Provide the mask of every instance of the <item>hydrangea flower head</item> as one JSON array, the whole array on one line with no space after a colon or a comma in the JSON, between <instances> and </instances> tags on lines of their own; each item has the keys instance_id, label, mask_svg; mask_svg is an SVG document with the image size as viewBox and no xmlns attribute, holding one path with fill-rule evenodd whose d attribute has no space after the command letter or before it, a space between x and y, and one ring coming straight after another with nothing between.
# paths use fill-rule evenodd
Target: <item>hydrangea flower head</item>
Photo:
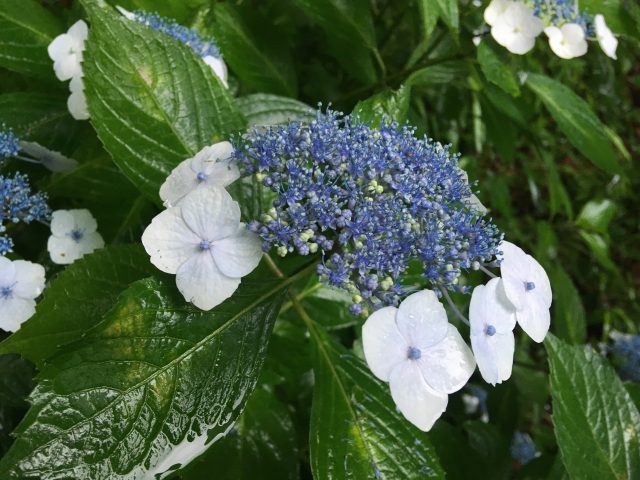
<instances>
[{"instance_id":1,"label":"hydrangea flower head","mask_svg":"<svg viewBox=\"0 0 640 480\"><path fill-rule=\"evenodd\" d=\"M354 296L353 313L364 311L363 306L378 308L385 305L397 305L405 293L399 279L413 259L422 262L424 278L435 287L459 289L458 280L464 270L481 261L489 261L496 253L502 236L477 207L470 187L458 165L457 155L449 153L449 148L425 138L416 138L414 129L389 121L374 129L355 117L328 110L318 112L315 119L308 124L293 122L286 125L253 130L238 140L234 155L244 171L256 175L276 196L271 209L250 223L249 228L261 236L264 250L275 248L281 256L293 251L305 255L321 252L323 257L317 271L323 283L349 290Z\"/></svg>"},{"instance_id":2,"label":"hydrangea flower head","mask_svg":"<svg viewBox=\"0 0 640 480\"><path fill-rule=\"evenodd\" d=\"M29 223L35 220L40 221L47 221L50 216L50 210L47 204L47 196L43 193L38 193L32 194L27 176L19 173L12 178L0 175L0 224L7 222L17 223L20 222Z\"/></svg>"},{"instance_id":3,"label":"hydrangea flower head","mask_svg":"<svg viewBox=\"0 0 640 480\"><path fill-rule=\"evenodd\" d=\"M20 142L18 137L14 134L13 130L9 128L4 124L0 124L0 166L5 159L12 157L17 155L20 149Z\"/></svg>"}]
</instances>

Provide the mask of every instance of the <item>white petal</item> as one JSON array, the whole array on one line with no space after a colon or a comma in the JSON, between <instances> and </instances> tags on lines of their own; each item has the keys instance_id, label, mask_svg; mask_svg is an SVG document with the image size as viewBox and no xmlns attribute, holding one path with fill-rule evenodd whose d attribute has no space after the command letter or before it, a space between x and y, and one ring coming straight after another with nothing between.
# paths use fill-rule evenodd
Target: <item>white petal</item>
<instances>
[{"instance_id":1,"label":"white petal","mask_svg":"<svg viewBox=\"0 0 640 480\"><path fill-rule=\"evenodd\" d=\"M83 237L79 243L82 255L83 256L87 254L91 253L98 249L103 248L105 244L103 239L101 235L97 232L90 232L83 234Z\"/></svg>"},{"instance_id":2,"label":"white petal","mask_svg":"<svg viewBox=\"0 0 640 480\"><path fill-rule=\"evenodd\" d=\"M221 81L226 88L228 88L227 77L228 79L228 73L227 68L225 63L222 59L218 58L208 55L208 56L203 57L203 61L212 69L214 73Z\"/></svg>"},{"instance_id":3,"label":"white petal","mask_svg":"<svg viewBox=\"0 0 640 480\"><path fill-rule=\"evenodd\" d=\"M159 193L160 197L167 206L176 206L179 200L189 193L197 188L199 184L197 177L190 165L193 159L187 159L174 168L163 184L161 185Z\"/></svg>"},{"instance_id":4,"label":"white petal","mask_svg":"<svg viewBox=\"0 0 640 480\"><path fill-rule=\"evenodd\" d=\"M197 189L186 196L181 203L182 215L188 227L201 238L210 241L214 241L227 237L236 233L240 222L240 207L222 187L206 189Z\"/></svg>"},{"instance_id":5,"label":"white petal","mask_svg":"<svg viewBox=\"0 0 640 480\"><path fill-rule=\"evenodd\" d=\"M53 235L48 238L47 248L51 258L54 263L64 265L73 263L76 260L82 257L83 253L80 244L71 238L69 237L62 237Z\"/></svg>"},{"instance_id":6,"label":"white petal","mask_svg":"<svg viewBox=\"0 0 640 480\"><path fill-rule=\"evenodd\" d=\"M181 266L192 256L199 252L199 245L202 239L195 234L185 223L179 207L174 207L162 212L155 217L142 235L142 242L146 251L151 256L151 263L163 272L175 274Z\"/></svg>"},{"instance_id":7,"label":"white petal","mask_svg":"<svg viewBox=\"0 0 640 480\"><path fill-rule=\"evenodd\" d=\"M26 300L32 300L39 296L42 292L45 286L45 271L42 265L22 260L17 260L13 262L15 269L15 279L16 283L13 289L13 295Z\"/></svg>"},{"instance_id":8,"label":"white petal","mask_svg":"<svg viewBox=\"0 0 640 480\"><path fill-rule=\"evenodd\" d=\"M405 418L422 431L429 431L435 422L446 409L449 397L445 394L439 393L431 389L424 380L415 362L407 361L396 366L391 373L389 383L392 397L396 405Z\"/></svg>"},{"instance_id":9,"label":"white petal","mask_svg":"<svg viewBox=\"0 0 640 480\"><path fill-rule=\"evenodd\" d=\"M507 333L512 331L516 323L515 309L506 297L502 283L502 279L498 278L493 278L484 286L480 285L475 288L472 294L469 310L469 320L472 333L477 334L482 334L486 331L487 327L492 326L499 333Z\"/></svg>"},{"instance_id":10,"label":"white petal","mask_svg":"<svg viewBox=\"0 0 640 480\"><path fill-rule=\"evenodd\" d=\"M71 79L71 80L69 84L69 89L71 93L73 93L84 90L84 86L83 77L81 76L76 76Z\"/></svg>"},{"instance_id":11,"label":"white petal","mask_svg":"<svg viewBox=\"0 0 640 480\"><path fill-rule=\"evenodd\" d=\"M95 219L89 210L85 209L74 209L67 211L73 216L75 227L73 227L80 230L84 233L89 233L97 231L97 223Z\"/></svg>"},{"instance_id":12,"label":"white petal","mask_svg":"<svg viewBox=\"0 0 640 480\"><path fill-rule=\"evenodd\" d=\"M473 350L481 375L486 382L494 385L510 378L512 370L515 342L513 332L509 332L504 334L496 334L492 336L488 336L483 333L471 335L471 342Z\"/></svg>"},{"instance_id":13,"label":"white petal","mask_svg":"<svg viewBox=\"0 0 640 480\"><path fill-rule=\"evenodd\" d=\"M20 141L20 146L21 150L31 156L40 161L40 163L52 172L65 172L74 169L78 164L77 160L70 159L58 152L50 150L35 142Z\"/></svg>"},{"instance_id":14,"label":"white petal","mask_svg":"<svg viewBox=\"0 0 640 480\"><path fill-rule=\"evenodd\" d=\"M176 283L178 288L186 300L202 310L210 310L221 303L232 295L238 287L240 283L240 279L229 278L220 272L208 251L191 256L179 269L176 278Z\"/></svg>"},{"instance_id":15,"label":"white petal","mask_svg":"<svg viewBox=\"0 0 640 480\"><path fill-rule=\"evenodd\" d=\"M616 52L618 44L618 41L606 24L603 14L597 14L594 19L596 35L600 46L606 55L613 59L617 59Z\"/></svg>"},{"instance_id":16,"label":"white petal","mask_svg":"<svg viewBox=\"0 0 640 480\"><path fill-rule=\"evenodd\" d=\"M262 257L262 243L259 237L254 233L248 230L244 224L240 224L237 234L213 242L211 249L211 253L220 271L229 277L240 278L248 274L257 267Z\"/></svg>"},{"instance_id":17,"label":"white petal","mask_svg":"<svg viewBox=\"0 0 640 480\"><path fill-rule=\"evenodd\" d=\"M508 50L512 53L520 55L523 55L527 53L534 47L535 43L535 37L519 34L514 36L509 44L505 45Z\"/></svg>"},{"instance_id":18,"label":"white petal","mask_svg":"<svg viewBox=\"0 0 640 480\"><path fill-rule=\"evenodd\" d=\"M67 106L70 113L72 117L76 120L86 120L90 118L90 114L89 114L85 95L83 91L79 90L70 94L67 101Z\"/></svg>"},{"instance_id":19,"label":"white petal","mask_svg":"<svg viewBox=\"0 0 640 480\"><path fill-rule=\"evenodd\" d=\"M78 55L73 53L69 53L54 62L54 70L57 77L60 81L66 81L82 74L80 59Z\"/></svg>"},{"instance_id":20,"label":"white petal","mask_svg":"<svg viewBox=\"0 0 640 480\"><path fill-rule=\"evenodd\" d=\"M72 231L75 227L75 220L73 214L68 210L57 210L52 213L51 224L51 232L56 236L63 237Z\"/></svg>"},{"instance_id":21,"label":"white petal","mask_svg":"<svg viewBox=\"0 0 640 480\"><path fill-rule=\"evenodd\" d=\"M484 10L484 19L487 24L491 26L498 21L500 16L504 13L510 4L510 0L492 0L488 7Z\"/></svg>"},{"instance_id":22,"label":"white petal","mask_svg":"<svg viewBox=\"0 0 640 480\"><path fill-rule=\"evenodd\" d=\"M561 31L564 39L567 43L572 44L577 44L584 40L585 36L585 32L580 25L569 23L571 24L566 24L561 27Z\"/></svg>"},{"instance_id":23,"label":"white petal","mask_svg":"<svg viewBox=\"0 0 640 480\"><path fill-rule=\"evenodd\" d=\"M35 314L35 301L14 297L12 298L4 299L0 298L0 328L6 331L14 332L18 330L21 324Z\"/></svg>"},{"instance_id":24,"label":"white petal","mask_svg":"<svg viewBox=\"0 0 640 480\"><path fill-rule=\"evenodd\" d=\"M526 333L536 342L541 343L548 332L550 325L550 313L549 308L539 301L533 300L528 302L527 308L516 313L516 317L519 324Z\"/></svg>"},{"instance_id":25,"label":"white petal","mask_svg":"<svg viewBox=\"0 0 640 480\"><path fill-rule=\"evenodd\" d=\"M471 351L456 328L449 324L447 334L439 343L421 351L421 358L417 362L426 382L434 390L446 394L456 392L465 385L475 370L475 361Z\"/></svg>"},{"instance_id":26,"label":"white petal","mask_svg":"<svg viewBox=\"0 0 640 480\"><path fill-rule=\"evenodd\" d=\"M14 262L3 256L0 256L0 287L8 287L12 285L15 281L15 277L16 275Z\"/></svg>"},{"instance_id":27,"label":"white petal","mask_svg":"<svg viewBox=\"0 0 640 480\"><path fill-rule=\"evenodd\" d=\"M55 62L63 58L68 56L70 50L72 49L74 42L70 35L64 33L54 38L52 42L48 45L47 50L49 57ZM68 80L66 79L59 79L62 80Z\"/></svg>"},{"instance_id":28,"label":"white petal","mask_svg":"<svg viewBox=\"0 0 640 480\"><path fill-rule=\"evenodd\" d=\"M71 37L76 43L78 45L83 45L88 36L88 26L83 20L79 20L69 28L68 33Z\"/></svg>"},{"instance_id":29,"label":"white petal","mask_svg":"<svg viewBox=\"0 0 640 480\"><path fill-rule=\"evenodd\" d=\"M446 311L433 291L429 290L424 290L411 295L401 302L398 310L397 319L398 329L411 346L424 350L441 341L447 335L448 321Z\"/></svg>"},{"instance_id":30,"label":"white petal","mask_svg":"<svg viewBox=\"0 0 640 480\"><path fill-rule=\"evenodd\" d=\"M498 24L492 27L491 32L492 37L496 40L496 42L504 47L506 47L511 44L516 36L513 31L513 28L506 24Z\"/></svg>"},{"instance_id":31,"label":"white petal","mask_svg":"<svg viewBox=\"0 0 640 480\"><path fill-rule=\"evenodd\" d=\"M396 324L397 308L388 306L381 308L369 316L362 328L362 343L366 361L373 374L383 381L388 381L393 368L402 362L407 360L408 343L400 333Z\"/></svg>"}]
</instances>

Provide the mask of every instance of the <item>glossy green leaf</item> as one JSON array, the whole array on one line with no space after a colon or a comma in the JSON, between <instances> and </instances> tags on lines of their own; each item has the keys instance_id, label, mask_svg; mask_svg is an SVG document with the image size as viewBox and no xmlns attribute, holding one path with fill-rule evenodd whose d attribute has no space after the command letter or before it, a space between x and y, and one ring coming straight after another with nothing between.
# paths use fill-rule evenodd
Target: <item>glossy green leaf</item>
<instances>
[{"instance_id":1,"label":"glossy green leaf","mask_svg":"<svg viewBox=\"0 0 640 480\"><path fill-rule=\"evenodd\" d=\"M18 331L0 343L0 353L16 352L39 365L56 352L59 346L79 339L85 331L96 325L107 310L112 307L118 295L131 283L151 274L156 270L150 263L147 255L140 245L130 246L111 246L86 256L69 266L53 280L51 284L44 292L44 297L37 306L36 314L24 323Z\"/></svg>"},{"instance_id":2,"label":"glossy green leaf","mask_svg":"<svg viewBox=\"0 0 640 480\"><path fill-rule=\"evenodd\" d=\"M613 272L617 270L615 263L612 260L609 253L609 247L608 243L604 237L597 233L593 233L582 230L579 231L580 236L584 241L588 247L594 259L602 266L606 269Z\"/></svg>"},{"instance_id":3,"label":"glossy green leaf","mask_svg":"<svg viewBox=\"0 0 640 480\"><path fill-rule=\"evenodd\" d=\"M590 480L631 480L640 477L640 413L618 377L606 361L589 347L570 346L550 334L545 343L549 356L551 385L553 404L553 418L556 436L565 467L571 479Z\"/></svg>"},{"instance_id":4,"label":"glossy green leaf","mask_svg":"<svg viewBox=\"0 0 640 480\"><path fill-rule=\"evenodd\" d=\"M315 117L315 110L309 106L297 100L290 98L267 94L252 94L237 99L237 105L251 127L252 126L278 125L287 123L291 121L309 121Z\"/></svg>"},{"instance_id":5,"label":"glossy green leaf","mask_svg":"<svg viewBox=\"0 0 640 480\"><path fill-rule=\"evenodd\" d=\"M621 173L622 169L618 162L604 124L598 119L588 103L563 84L544 75L529 73L526 83L537 95L544 104L569 140L581 153L597 166L608 173Z\"/></svg>"},{"instance_id":6,"label":"glossy green leaf","mask_svg":"<svg viewBox=\"0 0 640 480\"><path fill-rule=\"evenodd\" d=\"M209 67L188 47L164 34L115 14L96 0L83 0L92 24L85 54L84 69L87 100L93 124L105 147L121 170L142 192L158 202L158 189L174 166L206 146L229 137L243 128L244 122L227 91Z\"/></svg>"},{"instance_id":7,"label":"glossy green leaf","mask_svg":"<svg viewBox=\"0 0 640 480\"><path fill-rule=\"evenodd\" d=\"M353 113L357 115L360 119L376 127L385 119L395 119L401 124L405 122L408 114L410 98L411 98L411 87L403 85L397 90L386 89L365 100L359 102L354 108Z\"/></svg>"},{"instance_id":8,"label":"glossy green leaf","mask_svg":"<svg viewBox=\"0 0 640 480\"><path fill-rule=\"evenodd\" d=\"M14 440L11 434L29 408L26 398L34 386L33 379L35 372L33 365L17 355L10 354L8 355L0 355L0 455L4 455Z\"/></svg>"},{"instance_id":9,"label":"glossy green leaf","mask_svg":"<svg viewBox=\"0 0 640 480\"><path fill-rule=\"evenodd\" d=\"M499 87L506 92L513 96L518 96L520 92L518 81L515 74L507 63L508 58L503 49L499 50L491 40L486 39L478 44L477 58L483 73L488 80Z\"/></svg>"},{"instance_id":10,"label":"glossy green leaf","mask_svg":"<svg viewBox=\"0 0 640 480\"><path fill-rule=\"evenodd\" d=\"M274 393L258 388L251 395L242 414L229 432L209 449L199 460L192 463L180 477L184 480L200 480L210 477L214 471L216 480L254 480L259 471L259 480L295 480L299 478L298 465L298 451L295 434L295 428L290 414L285 405L275 397Z\"/></svg>"},{"instance_id":11,"label":"glossy green leaf","mask_svg":"<svg viewBox=\"0 0 640 480\"><path fill-rule=\"evenodd\" d=\"M22 74L39 78L55 80L52 60L48 56L47 47L55 37L63 32L63 25L52 13L35 0L0 0L0 66Z\"/></svg>"},{"instance_id":12,"label":"glossy green leaf","mask_svg":"<svg viewBox=\"0 0 640 480\"><path fill-rule=\"evenodd\" d=\"M217 4L214 9L215 23L215 29L214 34L224 56L225 61L229 63L232 70L248 87L263 92L291 96L295 96L297 90L295 69L293 69L288 45L278 40L278 31L269 31L256 20L250 24L241 16L237 8L227 4Z\"/></svg>"},{"instance_id":13,"label":"glossy green leaf","mask_svg":"<svg viewBox=\"0 0 640 480\"><path fill-rule=\"evenodd\" d=\"M586 340L587 330L585 310L580 295L573 282L565 270L560 265L555 265L550 272L550 277L553 292L552 317L552 327L555 334L562 339L573 344L582 344Z\"/></svg>"},{"instance_id":14,"label":"glossy green leaf","mask_svg":"<svg viewBox=\"0 0 640 480\"><path fill-rule=\"evenodd\" d=\"M346 2L342 0L293 0L294 4L301 8L323 31L331 53L352 76L364 83L372 83L377 78L371 53L376 51L375 31L371 11L371 3L367 0L353 0Z\"/></svg>"},{"instance_id":15,"label":"glossy green leaf","mask_svg":"<svg viewBox=\"0 0 640 480\"><path fill-rule=\"evenodd\" d=\"M310 324L313 349L313 359L315 382L311 415L310 443L311 457L311 467L315 478L343 480L372 478L383 479L443 479L444 473L427 435L414 427L397 411L388 391L388 386L374 378L362 361L333 340L316 324Z\"/></svg>"},{"instance_id":16,"label":"glossy green leaf","mask_svg":"<svg viewBox=\"0 0 640 480\"><path fill-rule=\"evenodd\" d=\"M600 200L591 200L584 205L575 222L581 227L588 230L604 234L607 234L609 224L613 218L617 210L617 205L612 201L608 199L604 199Z\"/></svg>"},{"instance_id":17,"label":"glossy green leaf","mask_svg":"<svg viewBox=\"0 0 640 480\"><path fill-rule=\"evenodd\" d=\"M8 454L0 461L0 477L10 479L32 479L89 478L93 479L156 478L187 464L231 428L255 385L262 366L270 333L288 280L275 282L258 274L243 278L241 287L231 298L209 312L200 311L186 302L175 286L175 277L148 278L132 284L97 325L78 342L68 345L42 368L37 388L29 399L33 406L17 430L18 437Z\"/></svg>"}]
</instances>

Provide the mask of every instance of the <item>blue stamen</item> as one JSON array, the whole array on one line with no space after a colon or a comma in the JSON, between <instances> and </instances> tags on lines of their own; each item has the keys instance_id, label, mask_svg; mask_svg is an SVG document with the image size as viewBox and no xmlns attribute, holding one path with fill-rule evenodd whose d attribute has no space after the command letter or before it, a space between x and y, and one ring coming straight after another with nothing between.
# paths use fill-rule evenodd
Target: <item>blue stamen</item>
<instances>
[{"instance_id":1,"label":"blue stamen","mask_svg":"<svg viewBox=\"0 0 640 480\"><path fill-rule=\"evenodd\" d=\"M409 347L407 353L407 358L411 360L417 360L421 358L421 350L415 347Z\"/></svg>"},{"instance_id":2,"label":"blue stamen","mask_svg":"<svg viewBox=\"0 0 640 480\"><path fill-rule=\"evenodd\" d=\"M496 334L496 328L492 325L488 325L485 331L488 336L492 336Z\"/></svg>"},{"instance_id":3,"label":"blue stamen","mask_svg":"<svg viewBox=\"0 0 640 480\"><path fill-rule=\"evenodd\" d=\"M525 289L527 292L531 291L535 289L535 283L533 282L525 282Z\"/></svg>"},{"instance_id":4,"label":"blue stamen","mask_svg":"<svg viewBox=\"0 0 640 480\"><path fill-rule=\"evenodd\" d=\"M78 229L74 229L74 230L70 232L69 236L77 243L79 243L82 239L84 237L84 233L83 231Z\"/></svg>"},{"instance_id":5,"label":"blue stamen","mask_svg":"<svg viewBox=\"0 0 640 480\"><path fill-rule=\"evenodd\" d=\"M205 250L209 250L211 247L210 242L206 240L202 240L199 245L199 248L204 251Z\"/></svg>"},{"instance_id":6,"label":"blue stamen","mask_svg":"<svg viewBox=\"0 0 640 480\"><path fill-rule=\"evenodd\" d=\"M0 298L7 299L12 297L13 287L14 286L6 286L1 288L0 289Z\"/></svg>"},{"instance_id":7,"label":"blue stamen","mask_svg":"<svg viewBox=\"0 0 640 480\"><path fill-rule=\"evenodd\" d=\"M203 172L198 172L196 176L196 177L199 182L203 182L207 180L208 176L208 175Z\"/></svg>"}]
</instances>

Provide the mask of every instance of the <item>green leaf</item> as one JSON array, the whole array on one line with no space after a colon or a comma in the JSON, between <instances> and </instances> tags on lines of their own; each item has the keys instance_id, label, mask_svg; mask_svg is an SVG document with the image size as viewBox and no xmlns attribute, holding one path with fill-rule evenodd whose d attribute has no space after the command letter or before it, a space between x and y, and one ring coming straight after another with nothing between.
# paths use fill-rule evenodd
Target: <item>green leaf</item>
<instances>
[{"instance_id":1,"label":"green leaf","mask_svg":"<svg viewBox=\"0 0 640 480\"><path fill-rule=\"evenodd\" d=\"M409 105L411 94L411 88L403 85L397 90L386 89L365 100L358 102L353 111L360 119L376 127L385 119L395 119L401 124L405 122L409 109Z\"/></svg>"},{"instance_id":2,"label":"green leaf","mask_svg":"<svg viewBox=\"0 0 640 480\"><path fill-rule=\"evenodd\" d=\"M607 25L611 28L614 34L623 34L633 36L640 39L640 29L636 20L640 14L640 8L635 0L580 0L580 8L586 10L592 15L601 14L605 17Z\"/></svg>"},{"instance_id":3,"label":"green leaf","mask_svg":"<svg viewBox=\"0 0 640 480\"><path fill-rule=\"evenodd\" d=\"M124 18L100 6L96 0L83 0L92 23L84 59L84 70L87 99L93 125L113 160L128 178L145 194L159 202L158 189L173 168L181 161L195 154L203 147L224 139L243 128L244 122L227 91L211 70L190 48L165 34Z\"/></svg>"},{"instance_id":4,"label":"green leaf","mask_svg":"<svg viewBox=\"0 0 640 480\"><path fill-rule=\"evenodd\" d=\"M299 478L298 467L298 450L296 442L295 429L291 416L285 405L276 398L272 393L258 387L251 395L242 414L231 430L202 456L202 460L193 462L180 477L184 480L200 480L211 477L211 472L215 472L215 480L254 480L258 471L260 480L295 480Z\"/></svg>"},{"instance_id":5,"label":"green leaf","mask_svg":"<svg viewBox=\"0 0 640 480\"><path fill-rule=\"evenodd\" d=\"M520 90L516 76L508 64L508 58L503 50L498 50L492 41L486 39L478 44L477 58L483 73L488 80L499 87L507 93L513 96L520 96Z\"/></svg>"},{"instance_id":6,"label":"green leaf","mask_svg":"<svg viewBox=\"0 0 640 480\"><path fill-rule=\"evenodd\" d=\"M586 203L582 209L576 220L577 225L588 230L604 234L608 234L608 227L610 222L613 218L617 210L617 207L615 203L608 199L604 199L600 200L592 200Z\"/></svg>"},{"instance_id":7,"label":"green leaf","mask_svg":"<svg viewBox=\"0 0 640 480\"><path fill-rule=\"evenodd\" d=\"M255 21L250 24L240 14L238 9L228 4L217 4L214 9L215 21L215 37L225 58L236 75L249 87L255 90L288 96L295 96L297 88L295 71L294 71L288 45L278 40L278 35L274 35L273 31L265 30L259 22Z\"/></svg>"},{"instance_id":8,"label":"green leaf","mask_svg":"<svg viewBox=\"0 0 640 480\"><path fill-rule=\"evenodd\" d=\"M565 466L571 478L585 480L616 480L640 478L640 414L619 378L605 360L589 347L570 346L550 334L545 342L549 356L551 387L553 403L553 418L556 436Z\"/></svg>"},{"instance_id":9,"label":"green leaf","mask_svg":"<svg viewBox=\"0 0 640 480\"><path fill-rule=\"evenodd\" d=\"M443 20L448 27L454 30L459 30L459 19L458 0L435 0L435 3L439 9L439 15Z\"/></svg>"},{"instance_id":10,"label":"green leaf","mask_svg":"<svg viewBox=\"0 0 640 480\"><path fill-rule=\"evenodd\" d=\"M0 66L22 74L34 77L54 80L53 63L47 52L47 47L55 37L63 32L63 27L60 21L37 1L31 0L0 0Z\"/></svg>"},{"instance_id":11,"label":"green leaf","mask_svg":"<svg viewBox=\"0 0 640 480\"><path fill-rule=\"evenodd\" d=\"M606 269L612 272L616 272L617 268L611 259L609 252L609 247L608 243L604 237L597 233L593 233L580 230L579 233L581 237L587 245L595 260Z\"/></svg>"},{"instance_id":12,"label":"green leaf","mask_svg":"<svg viewBox=\"0 0 640 480\"><path fill-rule=\"evenodd\" d=\"M18 438L7 455L0 462L0 477L14 479L90 478L94 480L122 478L154 478L188 463L229 430L254 388L263 363L269 337L285 288L294 279L275 281L270 277L252 276L243 278L241 287L231 298L209 312L200 311L186 302L175 286L175 277L149 278L132 284L98 325L77 342L67 346L41 370L38 386L29 399L33 406L17 430Z\"/></svg>"},{"instance_id":13,"label":"green leaf","mask_svg":"<svg viewBox=\"0 0 640 480\"><path fill-rule=\"evenodd\" d=\"M0 455L4 455L14 440L11 434L29 408L26 398L33 388L33 377L35 373L33 365L17 355L0 355Z\"/></svg>"},{"instance_id":14,"label":"green leaf","mask_svg":"<svg viewBox=\"0 0 640 480\"><path fill-rule=\"evenodd\" d=\"M526 83L539 97L569 140L578 150L598 167L611 174L622 173L622 169L616 159L616 155L606 131L606 127L597 117L587 102L578 96L570 89L559 82L543 75L529 73Z\"/></svg>"},{"instance_id":15,"label":"green leaf","mask_svg":"<svg viewBox=\"0 0 640 480\"><path fill-rule=\"evenodd\" d=\"M376 79L376 73L371 54L376 51L375 31L371 11L371 3L367 0L353 0L346 2L342 0L293 0L323 31L331 53L353 77L366 84L373 83Z\"/></svg>"},{"instance_id":16,"label":"green leaf","mask_svg":"<svg viewBox=\"0 0 640 480\"><path fill-rule=\"evenodd\" d=\"M148 12L157 12L158 14L168 18L174 19L179 23L186 25L192 19L195 9L207 3L207 0L164 0L160 1L156 0L116 0L109 3L121 6L129 11L140 10L144 10Z\"/></svg>"},{"instance_id":17,"label":"green leaf","mask_svg":"<svg viewBox=\"0 0 640 480\"><path fill-rule=\"evenodd\" d=\"M155 271L141 245L107 247L76 261L56 277L44 293L44 297L37 305L36 314L24 323L19 330L0 343L0 354L12 352L20 354L40 366L48 358L56 352L59 346L76 340L82 336L84 332L97 324L106 311L112 307L118 295L131 283L147 276Z\"/></svg>"},{"instance_id":18,"label":"green leaf","mask_svg":"<svg viewBox=\"0 0 640 480\"><path fill-rule=\"evenodd\" d=\"M423 41L427 41L433 32L437 23L439 16L440 10L437 4L437 0L419 0L418 5L420 13L423 37Z\"/></svg>"},{"instance_id":19,"label":"green leaf","mask_svg":"<svg viewBox=\"0 0 640 480\"><path fill-rule=\"evenodd\" d=\"M449 84L463 77L467 74L468 70L464 63L460 61L449 61L434 65L425 67L414 72L406 80L405 85L416 87L431 87L435 85Z\"/></svg>"},{"instance_id":20,"label":"green leaf","mask_svg":"<svg viewBox=\"0 0 640 480\"><path fill-rule=\"evenodd\" d=\"M247 120L250 126L255 126L278 125L287 123L291 121L311 121L315 116L315 110L307 105L297 100L290 98L267 94L253 94L248 96L237 98L237 104L240 110Z\"/></svg>"},{"instance_id":21,"label":"green leaf","mask_svg":"<svg viewBox=\"0 0 640 480\"><path fill-rule=\"evenodd\" d=\"M315 382L311 415L310 442L312 472L317 479L338 479L343 480L373 478L384 479L445 478L427 435L417 430L397 412L389 393L388 386L375 378L360 359L347 351L328 336L318 325L310 323L309 327L312 339Z\"/></svg>"},{"instance_id":22,"label":"green leaf","mask_svg":"<svg viewBox=\"0 0 640 480\"><path fill-rule=\"evenodd\" d=\"M553 319L552 324L554 333L563 340L573 344L582 344L586 339L587 331L586 316L583 304L580 295L571 279L565 270L561 266L557 265L550 272L550 277L553 293Z\"/></svg>"}]
</instances>

